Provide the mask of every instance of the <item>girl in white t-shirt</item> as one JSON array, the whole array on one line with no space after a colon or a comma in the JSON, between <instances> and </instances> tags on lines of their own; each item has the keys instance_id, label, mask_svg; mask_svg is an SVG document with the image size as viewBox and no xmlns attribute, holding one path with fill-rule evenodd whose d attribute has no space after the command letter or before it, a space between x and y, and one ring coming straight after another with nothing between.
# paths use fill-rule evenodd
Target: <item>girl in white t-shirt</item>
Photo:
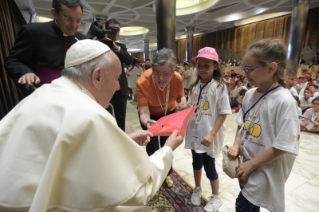
<instances>
[{"instance_id":1,"label":"girl in white t-shirt","mask_svg":"<svg viewBox=\"0 0 319 212\"><path fill-rule=\"evenodd\" d=\"M295 158L298 154L299 146L299 137L300 130L298 116L298 110L296 102L288 90L283 87L284 83L284 72L286 65L286 49L282 41L269 39L256 42L249 47L243 58L243 64L242 69L245 73L249 83L257 87L247 91L244 98L242 108L238 113L234 121L239 125L233 146L228 151L228 155L230 159L235 159L240 154L243 162L236 167L236 176L241 179L241 183L242 189L236 201L236 211L244 211L246 212L259 211L261 206L272 212L277 211L285 211L285 183L292 169Z\"/></svg>"},{"instance_id":2,"label":"girl in white t-shirt","mask_svg":"<svg viewBox=\"0 0 319 212\"><path fill-rule=\"evenodd\" d=\"M188 124L185 141L185 149L191 149L193 157L193 168L196 186L191 197L192 204L199 205L201 201L201 181L202 167L204 166L207 176L210 181L212 189L212 195L205 207L205 211L217 211L222 203L219 194L219 180L215 165L215 160L220 154L223 146L223 142L226 130L225 121L227 114L231 114L228 95L228 91L219 68L218 59L218 55L215 49L210 47L206 47L199 50L197 57L193 58L197 63L197 69L198 77L195 83L190 86L190 95L188 103L191 106L199 105L197 110L191 117Z\"/></svg>"}]
</instances>

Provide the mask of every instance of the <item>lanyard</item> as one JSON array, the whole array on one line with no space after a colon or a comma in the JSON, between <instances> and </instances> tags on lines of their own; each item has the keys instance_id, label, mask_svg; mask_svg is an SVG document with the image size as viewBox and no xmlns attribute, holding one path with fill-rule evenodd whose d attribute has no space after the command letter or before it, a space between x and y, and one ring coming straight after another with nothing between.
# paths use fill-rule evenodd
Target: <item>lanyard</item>
<instances>
[{"instance_id":1,"label":"lanyard","mask_svg":"<svg viewBox=\"0 0 319 212\"><path fill-rule=\"evenodd\" d=\"M159 103L164 114L164 116L166 116L168 104L169 99L170 83L169 83L166 94L165 110L164 112L164 110L159 97L157 93L156 85L153 77L152 77L156 93L156 94L158 98Z\"/></svg>"},{"instance_id":2,"label":"lanyard","mask_svg":"<svg viewBox=\"0 0 319 212\"><path fill-rule=\"evenodd\" d=\"M199 105L201 95L203 90L209 83L210 82L206 83L203 87L200 85L200 91L198 96L198 100L196 105Z\"/></svg>"},{"instance_id":3,"label":"lanyard","mask_svg":"<svg viewBox=\"0 0 319 212\"><path fill-rule=\"evenodd\" d=\"M277 85L277 86L272 88L262 95L249 109L245 112L242 106L243 118L244 122L245 120L245 118L248 112L253 108L254 108L259 101L268 94L274 90L282 86L282 87L286 87L283 85Z\"/></svg>"}]
</instances>

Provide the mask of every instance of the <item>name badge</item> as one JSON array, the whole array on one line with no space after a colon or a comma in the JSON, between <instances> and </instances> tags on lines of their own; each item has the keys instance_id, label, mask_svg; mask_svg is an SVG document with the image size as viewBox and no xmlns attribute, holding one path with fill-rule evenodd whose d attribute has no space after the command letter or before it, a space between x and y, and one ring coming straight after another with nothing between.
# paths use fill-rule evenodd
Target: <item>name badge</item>
<instances>
[{"instance_id":1,"label":"name badge","mask_svg":"<svg viewBox=\"0 0 319 212\"><path fill-rule=\"evenodd\" d=\"M200 144L201 142L201 136L200 131L196 128L192 130L191 138L191 142Z\"/></svg>"}]
</instances>

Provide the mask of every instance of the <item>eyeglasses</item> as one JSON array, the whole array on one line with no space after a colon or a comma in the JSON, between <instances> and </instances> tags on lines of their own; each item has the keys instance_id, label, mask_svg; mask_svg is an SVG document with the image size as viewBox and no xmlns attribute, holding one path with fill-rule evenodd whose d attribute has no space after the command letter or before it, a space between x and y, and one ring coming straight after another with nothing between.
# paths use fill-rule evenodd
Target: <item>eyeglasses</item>
<instances>
[{"instance_id":1,"label":"eyeglasses","mask_svg":"<svg viewBox=\"0 0 319 212\"><path fill-rule=\"evenodd\" d=\"M314 106L319 106L319 103L313 103Z\"/></svg>"},{"instance_id":2,"label":"eyeglasses","mask_svg":"<svg viewBox=\"0 0 319 212\"><path fill-rule=\"evenodd\" d=\"M241 66L241 70L246 74L251 74L251 72L255 69L259 67L263 66L265 65L257 65L259 66L252 67L252 68L248 66Z\"/></svg>"},{"instance_id":3,"label":"eyeglasses","mask_svg":"<svg viewBox=\"0 0 319 212\"><path fill-rule=\"evenodd\" d=\"M81 22L81 19L78 19L76 20L68 16L66 16L62 14L62 15L67 22L71 23L75 22L77 24L81 24L82 20Z\"/></svg>"},{"instance_id":4,"label":"eyeglasses","mask_svg":"<svg viewBox=\"0 0 319 212\"><path fill-rule=\"evenodd\" d=\"M153 71L153 75L156 77L160 77L163 76L164 78L168 78L173 74L170 72L166 72L162 74L161 73L157 71Z\"/></svg>"}]
</instances>

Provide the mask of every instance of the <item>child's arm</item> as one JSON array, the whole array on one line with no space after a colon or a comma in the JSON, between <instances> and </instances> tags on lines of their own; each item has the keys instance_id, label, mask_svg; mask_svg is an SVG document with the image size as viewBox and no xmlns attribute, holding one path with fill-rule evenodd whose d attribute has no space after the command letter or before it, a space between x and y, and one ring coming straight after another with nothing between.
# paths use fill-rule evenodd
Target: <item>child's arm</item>
<instances>
[{"instance_id":1,"label":"child's arm","mask_svg":"<svg viewBox=\"0 0 319 212\"><path fill-rule=\"evenodd\" d=\"M218 117L218 118L213 128L209 134L205 136L201 142L201 144L207 147L209 147L212 143L217 133L221 127L225 120L227 116L227 114L220 114Z\"/></svg>"},{"instance_id":2,"label":"child's arm","mask_svg":"<svg viewBox=\"0 0 319 212\"><path fill-rule=\"evenodd\" d=\"M284 151L272 147L270 148L260 155L237 166L236 167L236 176L239 177L243 178L253 171L254 169L258 168L258 167L271 162L279 158L288 152Z\"/></svg>"},{"instance_id":3,"label":"child's arm","mask_svg":"<svg viewBox=\"0 0 319 212\"><path fill-rule=\"evenodd\" d=\"M234 143L233 146L228 149L228 156L230 159L231 160L235 160L236 158L239 154L240 147L239 140L239 131L241 127L239 126L238 125L237 130Z\"/></svg>"}]
</instances>

